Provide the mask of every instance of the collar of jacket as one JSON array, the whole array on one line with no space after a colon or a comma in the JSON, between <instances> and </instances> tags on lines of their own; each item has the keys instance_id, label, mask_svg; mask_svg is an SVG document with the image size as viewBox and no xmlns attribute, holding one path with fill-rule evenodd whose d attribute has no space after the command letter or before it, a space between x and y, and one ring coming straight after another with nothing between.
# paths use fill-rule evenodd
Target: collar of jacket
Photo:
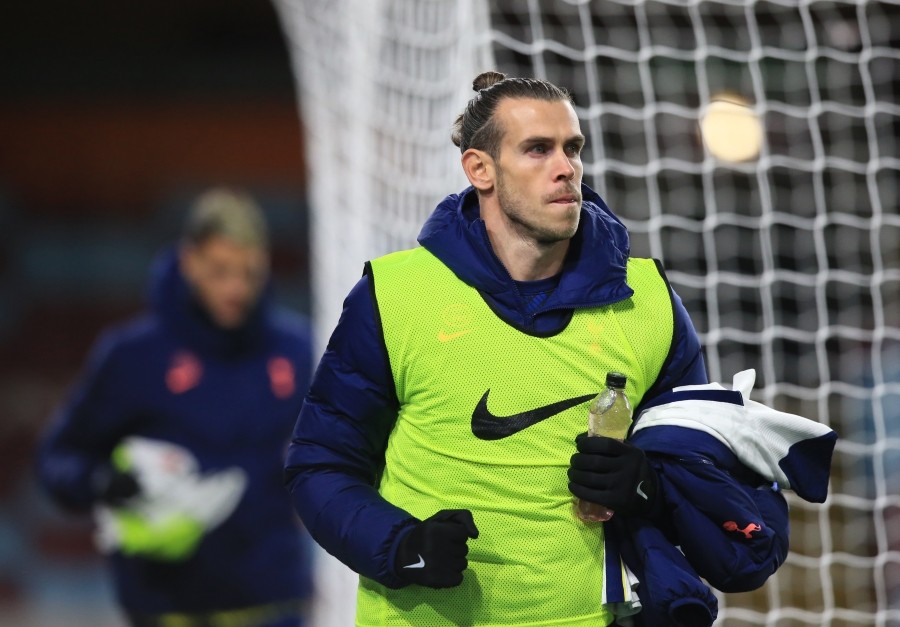
<instances>
[{"instance_id":1,"label":"collar of jacket","mask_svg":"<svg viewBox=\"0 0 900 627\"><path fill-rule=\"evenodd\" d=\"M177 247L173 246L162 252L155 261L151 269L149 296L151 307L163 325L179 342L205 356L225 359L238 358L263 348L268 338L269 320L271 305L271 286L267 285L260 299L244 324L235 330L226 330L217 326L197 301L179 269Z\"/></svg>"},{"instance_id":2,"label":"collar of jacket","mask_svg":"<svg viewBox=\"0 0 900 627\"><path fill-rule=\"evenodd\" d=\"M582 184L583 201L578 230L571 241L558 286L535 314L555 309L570 309L603 306L629 298L634 293L626 282L626 266L630 250L627 230L620 220L612 213L597 193ZM513 310L522 311L524 303L510 275L492 249L484 222L480 217L477 192L470 186L460 193L448 196L439 204L422 228L417 241L453 271L458 278Z\"/></svg>"}]
</instances>

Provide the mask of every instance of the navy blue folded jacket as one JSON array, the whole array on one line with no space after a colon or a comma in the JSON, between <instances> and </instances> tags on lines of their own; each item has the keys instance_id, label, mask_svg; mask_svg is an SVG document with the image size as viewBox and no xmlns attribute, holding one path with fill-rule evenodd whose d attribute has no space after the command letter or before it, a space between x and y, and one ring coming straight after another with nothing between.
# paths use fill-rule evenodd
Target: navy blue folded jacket
<instances>
[{"instance_id":1,"label":"navy blue folded jacket","mask_svg":"<svg viewBox=\"0 0 900 627\"><path fill-rule=\"evenodd\" d=\"M608 537L640 582L638 589L642 610L633 620L634 627L710 626L716 617L717 603L706 583L723 592L743 592L761 587L786 559L789 547L788 507L781 489L788 489L807 502L822 503L826 499L833 451L838 435L828 427L797 415L777 411L749 398L756 372L750 370L735 374L731 390L717 384L678 389L658 396L637 418L629 441L646 452L657 472L665 514L655 521L613 519Z\"/></svg>"},{"instance_id":2,"label":"navy blue folded jacket","mask_svg":"<svg viewBox=\"0 0 900 627\"><path fill-rule=\"evenodd\" d=\"M117 596L125 610L134 614L220 610L308 597L311 589L308 542L282 483L284 453L311 375L311 340L306 319L275 307L268 289L243 327L229 332L214 326L196 303L178 269L176 252L170 249L156 261L151 280L151 312L103 334L94 347L80 381L56 416L40 445L37 466L40 482L57 502L68 509L87 512L97 501L92 476L109 461L111 452L121 439L132 434L172 442L191 451L203 473L235 466L245 471L249 484L235 512L203 538L195 554L183 562L157 562L114 554L110 556Z\"/></svg>"}]
</instances>

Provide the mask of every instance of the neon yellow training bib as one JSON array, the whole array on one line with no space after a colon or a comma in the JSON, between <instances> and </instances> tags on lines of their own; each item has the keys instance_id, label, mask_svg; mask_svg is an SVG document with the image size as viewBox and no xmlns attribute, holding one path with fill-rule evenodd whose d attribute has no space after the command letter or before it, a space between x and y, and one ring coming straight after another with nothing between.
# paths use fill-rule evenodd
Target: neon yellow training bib
<instances>
[{"instance_id":1,"label":"neon yellow training bib","mask_svg":"<svg viewBox=\"0 0 900 627\"><path fill-rule=\"evenodd\" d=\"M668 354L673 337L673 313L669 288L653 260L631 259L628 263L627 283L636 291L633 297L605 307L576 310L569 324L558 334L543 336L527 333L498 318L476 290L462 282L432 254L422 247L377 258L371 263L376 300L400 408L389 442L379 492L388 500L422 520L442 509L470 509L481 535L469 543L469 566L460 587L438 590L413 585L395 591L361 577L357 610L358 626L407 625L434 627L441 625L595 626L608 624L613 618L601 605L603 551L602 524L586 524L575 518L567 473L576 435L587 430L587 406L600 389L609 370L627 374L627 393L634 407L657 378Z\"/></svg>"}]
</instances>

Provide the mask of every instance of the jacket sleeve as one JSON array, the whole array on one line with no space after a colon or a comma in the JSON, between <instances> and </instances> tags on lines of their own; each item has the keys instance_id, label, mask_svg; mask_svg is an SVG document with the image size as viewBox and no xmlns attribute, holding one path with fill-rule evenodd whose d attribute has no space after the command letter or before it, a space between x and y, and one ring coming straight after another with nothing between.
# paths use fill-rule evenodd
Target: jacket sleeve
<instances>
[{"instance_id":1,"label":"jacket sleeve","mask_svg":"<svg viewBox=\"0 0 900 627\"><path fill-rule=\"evenodd\" d=\"M124 364L118 348L115 334L107 333L96 343L87 361L84 373L66 402L56 413L39 444L36 462L39 481L57 503L72 511L87 511L96 499L94 479L98 470L108 465L112 450L124 434L124 427L129 415L126 387L123 380Z\"/></svg>"},{"instance_id":2,"label":"jacket sleeve","mask_svg":"<svg viewBox=\"0 0 900 627\"><path fill-rule=\"evenodd\" d=\"M314 375L310 390L300 412L286 457L285 480L295 507L313 538L327 551L358 573L390 587L401 585L393 572L394 546L417 519L383 499L375 488L383 465L387 439L396 419L398 405L368 278L364 275L346 298L342 314Z\"/></svg>"},{"instance_id":3,"label":"jacket sleeve","mask_svg":"<svg viewBox=\"0 0 900 627\"><path fill-rule=\"evenodd\" d=\"M712 586L723 592L744 592L758 589L777 570L788 555L788 511L785 499L778 489L768 485L755 486L736 481L730 474L701 460L698 468L691 468L681 463L664 471L662 481L670 484L666 494L678 493L681 504L672 515L678 543L690 563Z\"/></svg>"},{"instance_id":4,"label":"jacket sleeve","mask_svg":"<svg viewBox=\"0 0 900 627\"><path fill-rule=\"evenodd\" d=\"M644 396L640 404L635 408L634 415L639 416L645 405L651 403L658 395L668 392L674 387L705 384L709 382L700 342L692 321L681 299L671 286L669 287L673 310L674 322L672 345L669 354L657 379Z\"/></svg>"},{"instance_id":5,"label":"jacket sleeve","mask_svg":"<svg viewBox=\"0 0 900 627\"><path fill-rule=\"evenodd\" d=\"M617 516L603 526L609 539L619 548L621 556L638 579L638 594L642 608L639 613L631 617L635 627L675 627L680 626L707 627L713 623L718 614L718 602L716 598L678 548L667 540L663 532L646 520L638 518L624 519Z\"/></svg>"}]
</instances>

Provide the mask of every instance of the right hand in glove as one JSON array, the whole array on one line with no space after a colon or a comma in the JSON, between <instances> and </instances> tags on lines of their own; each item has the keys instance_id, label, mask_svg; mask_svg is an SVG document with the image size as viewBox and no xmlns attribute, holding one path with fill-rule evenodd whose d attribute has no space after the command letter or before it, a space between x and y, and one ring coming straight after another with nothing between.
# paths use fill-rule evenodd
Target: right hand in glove
<instances>
[{"instance_id":1,"label":"right hand in glove","mask_svg":"<svg viewBox=\"0 0 900 627\"><path fill-rule=\"evenodd\" d=\"M457 586L463 581L463 571L467 568L468 538L478 538L478 532L470 510L442 510L418 524L400 542L395 560L395 570L398 577L406 583L420 585L432 588L445 588Z\"/></svg>"}]
</instances>

